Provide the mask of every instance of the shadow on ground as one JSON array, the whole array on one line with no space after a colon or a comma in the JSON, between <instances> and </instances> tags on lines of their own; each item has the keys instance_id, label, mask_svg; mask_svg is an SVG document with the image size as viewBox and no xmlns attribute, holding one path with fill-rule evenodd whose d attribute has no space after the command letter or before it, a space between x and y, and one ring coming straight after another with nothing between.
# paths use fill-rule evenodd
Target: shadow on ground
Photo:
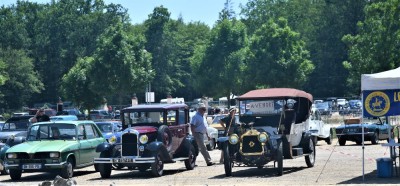
<instances>
[{"instance_id":1,"label":"shadow on ground","mask_svg":"<svg viewBox=\"0 0 400 186\"><path fill-rule=\"evenodd\" d=\"M369 173L365 174L364 175L364 181L362 175L358 177L353 178L349 180L344 181L337 184L399 184L400 182L400 176L395 176L388 178L379 178L377 175L377 174L376 170L373 171Z\"/></svg>"},{"instance_id":2,"label":"shadow on ground","mask_svg":"<svg viewBox=\"0 0 400 186\"><path fill-rule=\"evenodd\" d=\"M2 182L25 182L29 181L33 182L40 181L53 181L57 175L58 174L52 173L33 173L35 174L29 173L22 173L20 180L16 180L16 181L10 179L1 181ZM86 175L91 174L96 172L94 171L74 171L74 173L73 177L83 176ZM5 175L3 176L8 176L9 178L9 175Z\"/></svg>"},{"instance_id":3,"label":"shadow on ground","mask_svg":"<svg viewBox=\"0 0 400 186\"><path fill-rule=\"evenodd\" d=\"M271 166L272 167L264 167L263 169L259 169L255 167L254 168L246 169L240 169L240 167L233 167L232 172L232 176L235 177L250 177L248 178L255 177L271 177L278 176L277 173L276 169ZM289 174L295 172L300 171L304 169L306 169L306 167L292 167L290 168L283 168L283 175ZM225 173L219 175L209 178L212 179L217 179L226 178Z\"/></svg>"}]
</instances>

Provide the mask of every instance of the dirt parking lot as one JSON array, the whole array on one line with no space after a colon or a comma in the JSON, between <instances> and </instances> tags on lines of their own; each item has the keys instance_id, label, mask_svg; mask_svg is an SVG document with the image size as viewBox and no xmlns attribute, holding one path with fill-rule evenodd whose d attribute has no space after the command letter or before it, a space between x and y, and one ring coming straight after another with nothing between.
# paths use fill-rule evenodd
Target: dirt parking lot
<instances>
[{"instance_id":1,"label":"dirt parking lot","mask_svg":"<svg viewBox=\"0 0 400 186\"><path fill-rule=\"evenodd\" d=\"M332 145L327 145L324 141L319 141L317 148L316 163L314 168L307 168L303 157L292 160L284 160L284 172L283 176L276 176L272 163L262 169L258 169L254 167L233 167L233 177L225 177L223 164L219 164L209 167L205 166L205 162L201 154L198 158L197 165L194 170L188 172L185 168L184 163L167 164L165 167L165 175L157 178L151 176L150 172L143 173L136 170L113 171L110 179L101 179L99 173L94 171L93 167L77 170L74 178L79 185L153 185L322 185L345 184L400 184L400 177L384 178L378 178L376 170L376 158L389 157L389 149L380 145L387 142L382 140L379 145L370 145L370 142L366 142L365 149L365 171L364 182L362 175L362 147L350 142L343 146L339 146L335 139ZM4 175L0 176L0 185L37 185L43 181L48 180L53 180L56 175L47 173L25 173L19 182L13 182L8 175ZM213 161L218 162L220 154L219 150L210 151Z\"/></svg>"}]
</instances>

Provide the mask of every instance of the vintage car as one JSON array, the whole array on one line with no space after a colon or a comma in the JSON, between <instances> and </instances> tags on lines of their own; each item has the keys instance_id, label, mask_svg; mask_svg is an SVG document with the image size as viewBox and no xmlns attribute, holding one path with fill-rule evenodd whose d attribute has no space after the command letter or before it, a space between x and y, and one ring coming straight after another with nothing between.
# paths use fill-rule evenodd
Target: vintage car
<instances>
[{"instance_id":1,"label":"vintage car","mask_svg":"<svg viewBox=\"0 0 400 186\"><path fill-rule=\"evenodd\" d=\"M103 135L103 136L107 141L108 142L111 137L115 135L115 133L120 132L122 128L122 124L120 121L112 120L106 120L104 121L96 121L95 123L98 127L99 128Z\"/></svg>"},{"instance_id":2,"label":"vintage car","mask_svg":"<svg viewBox=\"0 0 400 186\"><path fill-rule=\"evenodd\" d=\"M316 137L317 139L316 144L319 140L323 140L329 145L333 144L332 143L332 136L331 127L325 123L322 119L321 114L319 111L320 110L314 109L316 110L312 110L310 119L308 120L309 124L309 130L312 134L312 135Z\"/></svg>"},{"instance_id":3,"label":"vintage car","mask_svg":"<svg viewBox=\"0 0 400 186\"><path fill-rule=\"evenodd\" d=\"M312 95L300 90L288 88L273 88L269 89L261 89L248 92L243 95L236 98L239 104L239 118L241 123L240 127L234 129L235 132L227 137L220 137L218 140L221 146L223 152L225 173L226 176L232 176L232 169L233 165L243 165L263 168L266 163L273 162L277 175L283 175L283 159L293 159L299 157L305 157L305 162L308 167L313 167L315 162L315 139L309 130L308 122L312 103Z\"/></svg>"},{"instance_id":4,"label":"vintage car","mask_svg":"<svg viewBox=\"0 0 400 186\"><path fill-rule=\"evenodd\" d=\"M40 122L33 124L28 131L27 138L25 142L14 146L6 150L5 161L5 167L9 170L10 176L12 180L19 180L23 172L56 172L64 178L72 178L75 169L82 168L93 165L93 157L98 157L99 153L96 150L97 145L106 142L100 131L93 121L87 121L81 120L79 121L66 121L44 122Z\"/></svg>"},{"instance_id":5,"label":"vintage car","mask_svg":"<svg viewBox=\"0 0 400 186\"><path fill-rule=\"evenodd\" d=\"M154 176L163 176L164 163L174 163L180 161L184 161L186 169L190 170L194 169L196 158L198 154L198 149L193 137L189 135L189 107L185 104L158 104L156 105L137 105L122 109L121 114L123 132L117 134L117 135L110 138L109 143L105 143L98 145L96 151L100 153L100 158L95 158L94 161L98 166L101 177L106 178L110 177L113 165L117 164L120 167L127 167L130 169L137 169L143 172L150 168L151 172Z\"/></svg>"},{"instance_id":6,"label":"vintage car","mask_svg":"<svg viewBox=\"0 0 400 186\"><path fill-rule=\"evenodd\" d=\"M344 124L340 125L341 126L336 127L336 136L338 137L339 145L343 147L346 143L346 141L352 141L359 145L362 144L362 136L364 133L364 141L371 141L372 144L378 144L380 140L389 140L393 135L393 130L392 126L384 122L382 122L381 118L377 118L372 120L365 119L366 122L362 124L361 118L349 118L344 120Z\"/></svg>"}]
</instances>

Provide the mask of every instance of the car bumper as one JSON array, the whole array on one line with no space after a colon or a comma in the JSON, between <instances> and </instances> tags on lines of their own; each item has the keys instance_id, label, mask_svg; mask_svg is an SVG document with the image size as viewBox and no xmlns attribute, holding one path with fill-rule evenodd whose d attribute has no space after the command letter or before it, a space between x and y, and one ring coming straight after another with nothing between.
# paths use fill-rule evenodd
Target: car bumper
<instances>
[{"instance_id":1,"label":"car bumper","mask_svg":"<svg viewBox=\"0 0 400 186\"><path fill-rule=\"evenodd\" d=\"M94 163L119 163L130 164L130 163L134 164L149 163L153 163L155 162L155 158L153 157L125 157L121 158L94 158Z\"/></svg>"},{"instance_id":2,"label":"car bumper","mask_svg":"<svg viewBox=\"0 0 400 186\"><path fill-rule=\"evenodd\" d=\"M343 138L347 140L358 140L362 139L362 135L364 134L360 133L346 133L344 134L337 134L335 135L339 138ZM368 137L368 139L374 135L374 132L366 132L365 131L364 136L367 140Z\"/></svg>"},{"instance_id":3,"label":"car bumper","mask_svg":"<svg viewBox=\"0 0 400 186\"><path fill-rule=\"evenodd\" d=\"M56 163L11 163L7 162L4 164L4 168L9 169L21 169L27 172L45 172L50 171L55 169L59 169L63 168L67 165L66 162ZM23 165L27 165L29 164L33 164L40 165L40 168L36 167L36 168L25 169L24 170Z\"/></svg>"}]
</instances>

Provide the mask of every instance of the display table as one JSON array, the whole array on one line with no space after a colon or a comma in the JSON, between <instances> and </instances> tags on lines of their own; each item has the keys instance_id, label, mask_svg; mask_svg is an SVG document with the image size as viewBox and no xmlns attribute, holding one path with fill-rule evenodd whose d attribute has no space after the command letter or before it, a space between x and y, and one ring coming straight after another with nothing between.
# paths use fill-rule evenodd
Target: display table
<instances>
[{"instance_id":1,"label":"display table","mask_svg":"<svg viewBox=\"0 0 400 186\"><path fill-rule=\"evenodd\" d=\"M390 158L392 159L396 174L396 176L399 176L398 171L399 173L399 167L397 165L397 158L399 158L399 163L400 161L399 155L400 154L396 153L396 147L399 147L400 149L400 143L396 143L394 140L390 140L390 142L388 143L382 144L382 146L389 147L390 147Z\"/></svg>"}]
</instances>

